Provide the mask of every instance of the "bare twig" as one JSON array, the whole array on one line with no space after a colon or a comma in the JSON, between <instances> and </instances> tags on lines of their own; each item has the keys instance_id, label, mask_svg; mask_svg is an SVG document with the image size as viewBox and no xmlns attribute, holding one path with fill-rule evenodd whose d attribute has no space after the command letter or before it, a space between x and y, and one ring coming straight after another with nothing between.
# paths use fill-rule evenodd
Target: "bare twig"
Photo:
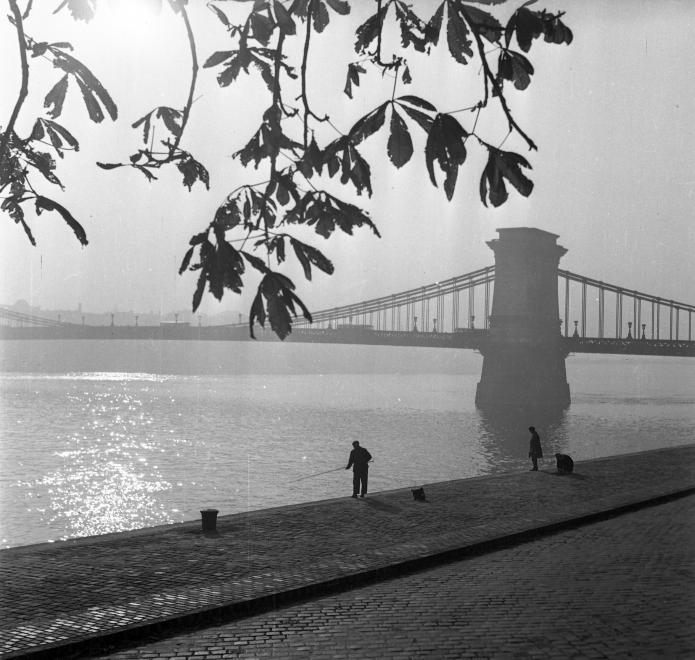
<instances>
[{"instance_id":1,"label":"bare twig","mask_svg":"<svg viewBox=\"0 0 695 660\"><path fill-rule=\"evenodd\" d=\"M395 69L393 86L392 91L392 95L391 100L393 101L395 97L397 83L398 81L398 74L400 66L400 62L399 64L397 64Z\"/></svg>"}]
</instances>

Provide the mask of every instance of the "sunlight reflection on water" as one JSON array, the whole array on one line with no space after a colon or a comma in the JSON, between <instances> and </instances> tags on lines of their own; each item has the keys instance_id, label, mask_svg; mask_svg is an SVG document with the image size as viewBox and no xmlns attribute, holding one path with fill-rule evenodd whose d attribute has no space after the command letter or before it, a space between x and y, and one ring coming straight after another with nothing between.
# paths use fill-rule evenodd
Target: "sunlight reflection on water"
<instances>
[{"instance_id":1,"label":"sunlight reflection on water","mask_svg":"<svg viewBox=\"0 0 695 660\"><path fill-rule=\"evenodd\" d=\"M360 372L296 374L182 375L94 371L55 373L6 373L0 375L1 416L0 477L1 545L8 546L118 531L197 518L199 509L214 506L223 514L295 502L340 496L350 491L350 476L341 470L307 480L304 476L344 466L351 441L358 438L376 458L369 476L372 491L526 468L527 426L532 423L540 428L546 455L562 450L579 459L691 442L695 411L692 385L695 381L691 363L646 359L642 372L615 359L567 361L574 402L568 411L481 412L473 406L480 357L468 352L448 353L450 365L433 374L406 349L394 352L380 374L363 373L375 362L373 347L342 347L345 363L359 366ZM607 364L612 376L603 376ZM405 363L410 372L399 372Z\"/></svg>"},{"instance_id":2,"label":"sunlight reflection on water","mask_svg":"<svg viewBox=\"0 0 695 660\"><path fill-rule=\"evenodd\" d=\"M35 439L43 438L53 440L55 445L41 444L31 459L39 459L36 469L43 470L41 476L18 482L14 486L26 490L27 498L34 501L25 512L39 514L46 528L57 531L56 538L100 534L133 527L133 521L167 522L172 518L156 495L172 488L153 460L160 449L147 433L154 420L144 408L142 399L127 390L128 383L154 379L130 374L83 374L78 377L73 376L41 378L39 382L20 378L17 383L31 383L31 387L42 387L45 419L63 419L55 424L54 438L46 437L48 431L42 422L21 419L25 430ZM66 391L56 381L74 381L99 383L98 389L85 389L83 384L74 384Z\"/></svg>"}]
</instances>

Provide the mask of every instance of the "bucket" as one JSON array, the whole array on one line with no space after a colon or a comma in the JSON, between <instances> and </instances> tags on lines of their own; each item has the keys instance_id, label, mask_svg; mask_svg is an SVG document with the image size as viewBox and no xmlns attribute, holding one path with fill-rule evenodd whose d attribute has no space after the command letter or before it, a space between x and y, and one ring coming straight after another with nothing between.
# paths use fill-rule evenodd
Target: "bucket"
<instances>
[{"instance_id":1,"label":"bucket","mask_svg":"<svg viewBox=\"0 0 695 660\"><path fill-rule=\"evenodd\" d=\"M218 510L216 509L209 508L201 510L202 526L202 530L205 532L212 532L216 531L216 525Z\"/></svg>"}]
</instances>

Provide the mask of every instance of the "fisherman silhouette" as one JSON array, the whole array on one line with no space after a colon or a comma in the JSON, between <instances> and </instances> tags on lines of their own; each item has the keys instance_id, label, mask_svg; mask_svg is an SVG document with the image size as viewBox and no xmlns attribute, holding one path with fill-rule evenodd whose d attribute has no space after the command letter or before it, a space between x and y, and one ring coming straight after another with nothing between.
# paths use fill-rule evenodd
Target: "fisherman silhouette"
<instances>
[{"instance_id":1,"label":"fisherman silhouette","mask_svg":"<svg viewBox=\"0 0 695 660\"><path fill-rule=\"evenodd\" d=\"M372 457L370 453L364 448L360 446L358 441L354 441L352 450L349 457L349 461L345 469L353 468L353 492L352 497L357 499L358 492L362 498L367 494L368 474L368 464Z\"/></svg>"},{"instance_id":2,"label":"fisherman silhouette","mask_svg":"<svg viewBox=\"0 0 695 660\"><path fill-rule=\"evenodd\" d=\"M538 471L538 466L537 459L543 456L540 438L534 426L530 426L528 429L531 433L529 455L533 464L531 471Z\"/></svg>"}]
</instances>

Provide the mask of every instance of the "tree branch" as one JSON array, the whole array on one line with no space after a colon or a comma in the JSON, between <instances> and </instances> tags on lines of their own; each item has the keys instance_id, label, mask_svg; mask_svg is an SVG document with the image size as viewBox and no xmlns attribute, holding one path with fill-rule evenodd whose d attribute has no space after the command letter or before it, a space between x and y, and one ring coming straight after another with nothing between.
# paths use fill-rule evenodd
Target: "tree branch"
<instances>
[{"instance_id":1,"label":"tree branch","mask_svg":"<svg viewBox=\"0 0 695 660\"><path fill-rule=\"evenodd\" d=\"M283 54L283 49L285 33L280 29L276 49L274 65L274 75L273 96L272 105L280 108L282 104L280 79ZM259 217L259 222L262 217L267 250L270 239L268 225L265 216L265 210L267 206L267 192L264 191L263 198L263 205ZM273 153L270 157L270 182L275 181L277 173L277 154ZM270 254L268 251L268 266L270 266Z\"/></svg>"},{"instance_id":2,"label":"tree branch","mask_svg":"<svg viewBox=\"0 0 695 660\"><path fill-rule=\"evenodd\" d=\"M488 64L482 39L475 23L471 18L464 7L460 6L459 8L474 35L483 66L486 79L489 79L495 93L499 100L508 122L510 129L516 130L519 134L526 142L530 149L537 150L537 146L529 136L521 129L512 116L503 93L502 89ZM486 97L487 95L487 83L486 85Z\"/></svg>"},{"instance_id":3,"label":"tree branch","mask_svg":"<svg viewBox=\"0 0 695 660\"><path fill-rule=\"evenodd\" d=\"M175 135L172 143L168 138L161 143L166 147L167 152L155 152L153 149L155 129L152 130L150 147L144 152L148 159L147 163L121 163L117 166L148 167L158 169L163 166L182 158L183 154L180 144L190 116L197 81L199 66L195 38L185 4L176 0L169 0L169 4L175 13L180 12L186 28L187 40L189 45L191 57L191 79L188 96L181 115L181 123L180 130ZM164 158L157 158L161 154Z\"/></svg>"},{"instance_id":4,"label":"tree branch","mask_svg":"<svg viewBox=\"0 0 695 660\"><path fill-rule=\"evenodd\" d=\"M377 0L377 14L379 17L379 29L377 37L377 49L376 54L377 62L383 66L381 59L382 29L383 31L383 18L381 14L382 8L382 0Z\"/></svg>"},{"instance_id":5,"label":"tree branch","mask_svg":"<svg viewBox=\"0 0 695 660\"><path fill-rule=\"evenodd\" d=\"M329 120L328 114L322 118L317 116L310 108L306 88L306 74L311 32L311 21L315 4L315 0L310 0L307 12L307 27L301 69L301 96L304 108L303 127L303 142L305 149L308 147L308 121L309 117L313 117L320 122L324 122Z\"/></svg>"},{"instance_id":6,"label":"tree branch","mask_svg":"<svg viewBox=\"0 0 695 660\"><path fill-rule=\"evenodd\" d=\"M29 68L26 53L26 41L24 33L22 15L17 4L16 0L8 0L9 5L12 12L17 33L20 53L22 74L20 91L11 115L4 132L0 140L0 171L4 168L4 164L9 155L8 144L21 108L28 94L28 90Z\"/></svg>"},{"instance_id":7,"label":"tree branch","mask_svg":"<svg viewBox=\"0 0 695 660\"><path fill-rule=\"evenodd\" d=\"M301 66L301 96L304 107L303 130L303 142L305 149L308 147L308 120L311 113L308 102L306 90L306 74L311 32L311 22L313 14L314 4L314 0L310 0L307 12L306 29L306 34L304 46L303 55Z\"/></svg>"},{"instance_id":8,"label":"tree branch","mask_svg":"<svg viewBox=\"0 0 695 660\"><path fill-rule=\"evenodd\" d=\"M180 7L181 14L186 27L188 41L191 53L191 61L192 74L188 98L183 111L181 129L172 147L172 151L178 148L186 126L188 121L193 101L193 97L196 85L199 66L197 57L196 46L194 35L185 5L181 4Z\"/></svg>"},{"instance_id":9,"label":"tree branch","mask_svg":"<svg viewBox=\"0 0 695 660\"><path fill-rule=\"evenodd\" d=\"M377 14L379 17L379 29L377 37L377 43L376 52L372 54L372 60L379 66L386 70L388 70L400 66L401 58L392 53L392 63L387 63L382 60L381 50L382 44L383 21L385 13L382 16L382 0L377 0ZM392 0L388 0L387 9L391 1Z\"/></svg>"}]
</instances>

